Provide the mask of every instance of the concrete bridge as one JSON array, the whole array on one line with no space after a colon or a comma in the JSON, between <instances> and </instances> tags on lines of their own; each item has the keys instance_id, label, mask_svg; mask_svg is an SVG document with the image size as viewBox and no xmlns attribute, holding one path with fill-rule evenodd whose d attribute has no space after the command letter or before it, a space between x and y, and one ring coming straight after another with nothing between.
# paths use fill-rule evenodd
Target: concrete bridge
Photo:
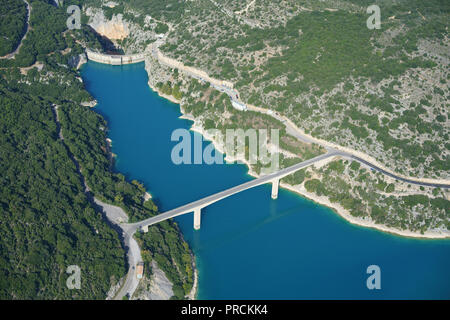
<instances>
[{"instance_id":1,"label":"concrete bridge","mask_svg":"<svg viewBox=\"0 0 450 320\"><path fill-rule=\"evenodd\" d=\"M266 183L272 183L272 191L271 195L273 199L276 199L278 195L279 183L280 179L294 173L319 161L335 156L340 155L339 152L332 151L281 170L277 172L257 178L242 184L217 193L212 195L158 215L136 223L122 225L128 234L132 234L138 230L145 232L148 232L148 227L152 225L175 217L193 212L194 214L194 229L200 229L201 221L201 209L218 201L248 189L256 187Z\"/></svg>"}]
</instances>

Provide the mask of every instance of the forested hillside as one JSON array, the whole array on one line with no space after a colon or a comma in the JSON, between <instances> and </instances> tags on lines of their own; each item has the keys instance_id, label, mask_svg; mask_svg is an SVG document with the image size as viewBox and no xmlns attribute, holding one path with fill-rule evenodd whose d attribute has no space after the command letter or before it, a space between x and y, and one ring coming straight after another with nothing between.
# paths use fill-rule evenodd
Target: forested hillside
<instances>
[{"instance_id":1,"label":"forested hillside","mask_svg":"<svg viewBox=\"0 0 450 320\"><path fill-rule=\"evenodd\" d=\"M81 81L80 74L73 63L86 46L90 48L101 48L101 38L86 25L79 30L66 30L67 4L59 8L43 0L34 0L29 2L32 8L31 28L18 54L12 59L0 60L0 270L0 299L105 299L110 288L126 275L128 268L125 256L125 249L117 231L108 224L100 211L92 202L93 197L124 208L131 221L159 213L152 200L144 201L145 187L137 181L129 182L124 175L114 172L112 157L106 141L107 122L93 110L82 105L92 100ZM169 222L148 233L148 243L154 248L165 246L171 250L161 249L160 256L165 255L164 264L160 266L180 288L192 279L179 274L174 261L191 265L190 252L174 223ZM66 285L69 275L66 271L69 265L78 265L81 270L81 290L69 290ZM13 10L9 17L19 25L21 17L13 15ZM91 191L87 194L84 189L84 179ZM146 263L151 263L151 255L147 254ZM177 298L182 298L183 294L178 290ZM60 129L56 117L57 113L60 121ZM146 267L146 274L152 270ZM187 255L188 259L180 260Z\"/></svg>"},{"instance_id":2,"label":"forested hillside","mask_svg":"<svg viewBox=\"0 0 450 320\"><path fill-rule=\"evenodd\" d=\"M25 299L102 298L109 289L111 277L117 280L124 274L124 253L117 235L103 220L101 214L95 211L87 199L74 164L62 143L58 139L55 122L50 106L51 101L39 96L28 95L24 92L8 89L5 83L0 83L0 102L1 106L0 123L0 181L2 186L0 190L1 231L0 254L0 299ZM79 265L82 273L82 290L69 290L65 284L67 277L65 270L70 265Z\"/></svg>"}]
</instances>

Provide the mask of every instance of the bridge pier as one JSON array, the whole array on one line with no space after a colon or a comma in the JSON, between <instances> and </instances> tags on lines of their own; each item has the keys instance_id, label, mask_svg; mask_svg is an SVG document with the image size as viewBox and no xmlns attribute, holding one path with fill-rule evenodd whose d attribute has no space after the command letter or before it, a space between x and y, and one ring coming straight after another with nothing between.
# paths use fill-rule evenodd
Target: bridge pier
<instances>
[{"instance_id":1,"label":"bridge pier","mask_svg":"<svg viewBox=\"0 0 450 320\"><path fill-rule=\"evenodd\" d=\"M201 221L201 208L198 208L194 209L194 228L195 230L199 230L200 229Z\"/></svg>"},{"instance_id":2,"label":"bridge pier","mask_svg":"<svg viewBox=\"0 0 450 320\"><path fill-rule=\"evenodd\" d=\"M278 195L279 183L279 179L275 179L273 180L272 181L272 191L271 195L272 199L277 199Z\"/></svg>"}]
</instances>

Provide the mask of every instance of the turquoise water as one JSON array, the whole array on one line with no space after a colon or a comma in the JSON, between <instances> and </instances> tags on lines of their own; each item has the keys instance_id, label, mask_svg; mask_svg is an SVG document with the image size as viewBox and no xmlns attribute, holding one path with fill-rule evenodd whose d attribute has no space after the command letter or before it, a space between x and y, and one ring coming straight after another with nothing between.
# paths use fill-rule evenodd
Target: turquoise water
<instances>
[{"instance_id":1,"label":"turquoise water","mask_svg":"<svg viewBox=\"0 0 450 320\"><path fill-rule=\"evenodd\" d=\"M199 299L446 299L450 298L450 240L414 240L390 235L374 230L351 225L330 210L280 188L279 200L271 200L269 184L238 194L203 209L201 230L194 232L192 213L176 219L195 254L199 270ZM172 131L178 128L190 128L192 121L178 119L181 114L178 106L159 97L149 89L143 63L125 66L111 66L88 62L81 70L87 89L99 102L95 109L108 120L109 136L113 141L113 152L117 154L116 169L126 175L128 179L138 179L144 183L162 212L198 199L251 179L244 165L174 165L169 157L175 143L170 140ZM368 290L366 286L368 265L378 265L381 269L381 290Z\"/></svg>"}]
</instances>

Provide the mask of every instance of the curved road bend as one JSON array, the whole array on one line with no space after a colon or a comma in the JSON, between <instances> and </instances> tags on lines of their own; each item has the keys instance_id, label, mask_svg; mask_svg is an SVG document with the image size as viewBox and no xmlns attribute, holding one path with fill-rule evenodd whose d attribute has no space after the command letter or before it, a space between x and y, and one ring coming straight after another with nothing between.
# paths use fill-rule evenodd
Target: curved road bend
<instances>
[{"instance_id":1,"label":"curved road bend","mask_svg":"<svg viewBox=\"0 0 450 320\"><path fill-rule=\"evenodd\" d=\"M94 202L100 207L109 221L118 228L117 232L122 232L123 241L127 256L127 260L129 268L123 284L119 290L115 295L114 300L120 300L127 295L131 298L139 283L139 279L136 278L135 267L142 259L139 246L136 240L134 239L132 234L126 232L123 228L121 223L128 220L128 216L122 208L103 202L96 198L93 198Z\"/></svg>"},{"instance_id":2,"label":"curved road bend","mask_svg":"<svg viewBox=\"0 0 450 320\"><path fill-rule=\"evenodd\" d=\"M2 57L0 57L0 59L11 59L15 57L15 56L19 51L22 45L24 40L25 40L30 28L30 21L31 11L31 7L28 1L26 0L24 0L27 6L27 15L26 30L23 36L18 45L14 51Z\"/></svg>"},{"instance_id":3,"label":"curved road bend","mask_svg":"<svg viewBox=\"0 0 450 320\"><path fill-rule=\"evenodd\" d=\"M400 181L412 184L424 186L434 187L439 188L443 188L447 189L450 188L450 184L440 183L433 183L421 182L397 176L396 175L385 170L363 159L356 156L350 154L346 154L345 157L350 158L366 165L375 170L384 174Z\"/></svg>"}]
</instances>

